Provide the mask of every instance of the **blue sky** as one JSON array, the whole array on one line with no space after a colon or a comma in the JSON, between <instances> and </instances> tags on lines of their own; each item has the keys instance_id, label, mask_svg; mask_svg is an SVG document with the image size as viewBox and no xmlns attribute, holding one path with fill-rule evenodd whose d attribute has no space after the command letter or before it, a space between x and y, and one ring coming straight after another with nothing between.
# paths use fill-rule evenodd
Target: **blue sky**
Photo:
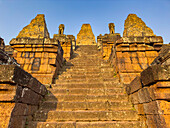
<instances>
[{"instance_id":1,"label":"blue sky","mask_svg":"<svg viewBox=\"0 0 170 128\"><path fill-rule=\"evenodd\" d=\"M16 37L23 27L29 24L32 19L38 14L45 14L46 21L49 32L51 37L58 32L58 28L59 24L65 24L65 34L72 34L75 36L77 35L83 23L90 23L92 27L94 33L96 37L100 34L104 34L109 32L108 23L112 22L115 23L115 29L117 33L123 34L124 26L124 22L129 13L133 13L137 14L146 24L149 27L153 30L155 34L163 37L165 43L170 43L170 0L0 0L0 36L5 39L5 43L8 44L11 39Z\"/></svg>"}]
</instances>

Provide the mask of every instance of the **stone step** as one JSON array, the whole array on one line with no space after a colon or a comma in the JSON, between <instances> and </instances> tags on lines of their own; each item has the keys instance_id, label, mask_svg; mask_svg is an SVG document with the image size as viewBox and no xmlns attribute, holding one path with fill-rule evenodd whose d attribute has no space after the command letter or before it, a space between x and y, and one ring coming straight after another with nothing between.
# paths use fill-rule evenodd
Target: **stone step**
<instances>
[{"instance_id":1,"label":"stone step","mask_svg":"<svg viewBox=\"0 0 170 128\"><path fill-rule=\"evenodd\" d=\"M68 66L66 66L65 65L64 70L69 70L74 71L72 70L77 71L81 70L80 71L84 70L87 71L85 70L98 71L107 72L114 71L114 69L112 68L105 68L104 66L104 68L97 66L70 66L72 67ZM62 70L63 70L63 69L62 68Z\"/></svg>"},{"instance_id":2,"label":"stone step","mask_svg":"<svg viewBox=\"0 0 170 128\"><path fill-rule=\"evenodd\" d=\"M70 69L88 69L86 70L95 69L102 69L98 66L94 65L87 65L89 66L85 65L86 66L82 65L84 66L80 65L75 65L73 66L66 66L63 68Z\"/></svg>"},{"instance_id":3,"label":"stone step","mask_svg":"<svg viewBox=\"0 0 170 128\"><path fill-rule=\"evenodd\" d=\"M112 82L107 81L106 82L102 82L101 84L101 82L95 83L87 83L79 82L81 83L74 82L70 83L72 82L68 83L67 81L67 83L63 82L50 85L53 89L57 89L62 88L66 89L75 88L83 88L81 89L86 88L88 89L93 88L97 88L101 89L103 88L107 89L116 88L114 87L120 88L124 87L123 84L111 81ZM48 85L45 86L48 88Z\"/></svg>"},{"instance_id":4,"label":"stone step","mask_svg":"<svg viewBox=\"0 0 170 128\"><path fill-rule=\"evenodd\" d=\"M118 79L114 79L113 76L115 75L111 74L106 75L108 76L101 74L79 74L81 75L73 74L63 74L57 77L59 78L56 79L60 80L71 79L88 79L86 80L91 79L102 79L104 81L118 81Z\"/></svg>"},{"instance_id":5,"label":"stone step","mask_svg":"<svg viewBox=\"0 0 170 128\"><path fill-rule=\"evenodd\" d=\"M83 72L101 72L101 69L97 68L69 68L71 69L66 69L66 71L70 71L74 72L78 71L81 72L85 71Z\"/></svg>"},{"instance_id":6,"label":"stone step","mask_svg":"<svg viewBox=\"0 0 170 128\"><path fill-rule=\"evenodd\" d=\"M72 71L60 70L59 73L59 75L64 74L75 74L79 75L88 74L100 74L102 72L100 71L95 71L97 72L92 71L88 70L90 71Z\"/></svg>"},{"instance_id":7,"label":"stone step","mask_svg":"<svg viewBox=\"0 0 170 128\"><path fill-rule=\"evenodd\" d=\"M96 63L92 62L88 62L87 60L87 62L83 62L77 61L75 62L74 60L73 62L67 63L66 62L66 66L101 66L101 62Z\"/></svg>"},{"instance_id":8,"label":"stone step","mask_svg":"<svg viewBox=\"0 0 170 128\"><path fill-rule=\"evenodd\" d=\"M78 69L74 68L76 69L61 69L60 72L66 72L71 73L69 72L74 73L74 72L78 73L76 72L80 73L80 72L84 73L88 72L89 73L94 73L98 72L96 73L101 73L101 69L80 69L82 68Z\"/></svg>"},{"instance_id":9,"label":"stone step","mask_svg":"<svg viewBox=\"0 0 170 128\"><path fill-rule=\"evenodd\" d=\"M29 122L29 124L28 128L144 128L144 126L141 122L137 121L100 121L90 122L92 121L88 122L87 121L85 122L77 122L73 121L57 122L40 122L32 121L34 122Z\"/></svg>"},{"instance_id":10,"label":"stone step","mask_svg":"<svg viewBox=\"0 0 170 128\"><path fill-rule=\"evenodd\" d=\"M101 62L99 61L91 61L93 60L89 61L77 60L79 61L69 62L72 64L67 64L63 66L101 66Z\"/></svg>"},{"instance_id":11,"label":"stone step","mask_svg":"<svg viewBox=\"0 0 170 128\"><path fill-rule=\"evenodd\" d=\"M123 93L126 91L122 88L113 88L109 89L101 88L72 88L68 89L70 88L65 89L61 88L52 88L47 90L49 90L49 93L58 94L64 94L62 95L66 94L64 95L75 94L82 94L86 95L88 94L99 95L103 95L101 94L105 95L109 95L119 93Z\"/></svg>"},{"instance_id":12,"label":"stone step","mask_svg":"<svg viewBox=\"0 0 170 128\"><path fill-rule=\"evenodd\" d=\"M101 54L95 53L93 55L87 54L76 53L79 54L75 59L75 60L80 59L88 59L86 60L90 59L91 60L92 59L99 60L103 61L102 60Z\"/></svg>"},{"instance_id":13,"label":"stone step","mask_svg":"<svg viewBox=\"0 0 170 128\"><path fill-rule=\"evenodd\" d=\"M56 79L56 83L97 83L102 82L102 79L92 78L93 79L87 78L88 79L84 78L80 79L75 79L71 78L73 79Z\"/></svg>"},{"instance_id":14,"label":"stone step","mask_svg":"<svg viewBox=\"0 0 170 128\"><path fill-rule=\"evenodd\" d=\"M109 111L113 110L115 111L122 110L132 110L132 107L130 103L128 102L118 102L120 101L114 102L107 102L109 101L103 102L61 102L55 101L57 102L51 101L46 101L41 105L40 109L42 110L46 109L44 110L68 110L66 111L71 110L69 111L74 110L111 110Z\"/></svg>"},{"instance_id":15,"label":"stone step","mask_svg":"<svg viewBox=\"0 0 170 128\"><path fill-rule=\"evenodd\" d=\"M51 121L49 122L58 121L106 121L104 120L113 121L111 120L117 121L123 120L121 121L137 121L139 119L137 114L136 112L132 110L120 111L89 111L91 110L86 111L82 110L74 111L56 111L58 110L46 111L41 110L37 112L36 112L33 118L34 121Z\"/></svg>"},{"instance_id":16,"label":"stone step","mask_svg":"<svg viewBox=\"0 0 170 128\"><path fill-rule=\"evenodd\" d=\"M78 77L76 78L80 77L84 77L84 76L92 78L91 77L95 78L93 77L103 76L101 77L106 78L110 77L115 78L116 74L112 72L72 72L66 71L68 72L63 72L57 77L68 77L66 76L72 77L70 76L74 77Z\"/></svg>"},{"instance_id":17,"label":"stone step","mask_svg":"<svg viewBox=\"0 0 170 128\"><path fill-rule=\"evenodd\" d=\"M104 77L113 76L111 77L115 76L115 73L112 71L106 72L96 71L96 72L88 70L89 71L70 71L62 70L64 71L59 71L59 76L62 75L71 75L69 74L74 75L91 75L95 74L93 75L100 74Z\"/></svg>"},{"instance_id":18,"label":"stone step","mask_svg":"<svg viewBox=\"0 0 170 128\"><path fill-rule=\"evenodd\" d=\"M86 77L87 78L96 78L101 77L101 74L82 74L76 75L78 74L73 74L69 73L71 74L65 74L59 75L58 79L59 78L77 78L78 79Z\"/></svg>"},{"instance_id":19,"label":"stone step","mask_svg":"<svg viewBox=\"0 0 170 128\"><path fill-rule=\"evenodd\" d=\"M65 78L61 79L56 79L56 84L65 83L71 83L69 84L78 83L97 83L95 84L106 82L104 81L109 82L113 82L118 83L118 80L111 79L107 78L109 79L102 79L102 77L98 78L84 78L86 77L79 79L74 78L73 80L73 78L63 79Z\"/></svg>"},{"instance_id":20,"label":"stone step","mask_svg":"<svg viewBox=\"0 0 170 128\"><path fill-rule=\"evenodd\" d=\"M75 95L71 94L67 95L57 94L48 94L45 98L46 101L55 101L64 102L62 101L69 102L97 102L101 101L105 102L108 101L112 102L119 101L128 101L128 99L127 95L123 94L119 94L105 95L77 95L77 94Z\"/></svg>"}]
</instances>

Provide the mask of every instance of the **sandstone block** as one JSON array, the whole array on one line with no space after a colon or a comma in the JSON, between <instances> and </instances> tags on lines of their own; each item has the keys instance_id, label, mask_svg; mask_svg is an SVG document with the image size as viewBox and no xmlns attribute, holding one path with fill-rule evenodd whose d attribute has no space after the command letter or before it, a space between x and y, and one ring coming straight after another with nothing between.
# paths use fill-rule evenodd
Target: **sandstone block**
<instances>
[{"instance_id":1,"label":"sandstone block","mask_svg":"<svg viewBox=\"0 0 170 128\"><path fill-rule=\"evenodd\" d=\"M28 117L24 116L13 116L10 120L9 128L24 128L25 127L26 119Z\"/></svg>"},{"instance_id":2,"label":"sandstone block","mask_svg":"<svg viewBox=\"0 0 170 128\"><path fill-rule=\"evenodd\" d=\"M138 76L130 83L129 87L129 90L127 90L128 95L133 93L142 88L142 85L141 80L139 76Z\"/></svg>"},{"instance_id":3,"label":"sandstone block","mask_svg":"<svg viewBox=\"0 0 170 128\"><path fill-rule=\"evenodd\" d=\"M156 115L154 114L159 114L158 112L158 108L157 103L156 101L152 101L148 103L144 103L143 105L144 107L144 111L146 115L152 115L150 114ZM163 113L159 113L161 114Z\"/></svg>"},{"instance_id":4,"label":"sandstone block","mask_svg":"<svg viewBox=\"0 0 170 128\"><path fill-rule=\"evenodd\" d=\"M168 67L169 66L154 65L152 66L151 66L146 69L142 72L141 73L141 79L144 86L145 86L160 80L169 80L170 78L169 73L170 75L170 71Z\"/></svg>"},{"instance_id":5,"label":"sandstone block","mask_svg":"<svg viewBox=\"0 0 170 128\"><path fill-rule=\"evenodd\" d=\"M164 117L161 115L147 115L147 119L146 122L148 127L153 128L159 127L160 128L168 128L166 125L165 120L164 122Z\"/></svg>"},{"instance_id":6,"label":"sandstone block","mask_svg":"<svg viewBox=\"0 0 170 128\"><path fill-rule=\"evenodd\" d=\"M143 88L138 91L139 103L148 103L152 101L151 97L150 96L150 92L149 94L148 88L144 87L146 88Z\"/></svg>"},{"instance_id":7,"label":"sandstone block","mask_svg":"<svg viewBox=\"0 0 170 128\"><path fill-rule=\"evenodd\" d=\"M18 102L29 104L34 105L38 105L41 101L43 98L42 96L34 92L28 88L23 88L19 86L18 85L16 92L15 101Z\"/></svg>"},{"instance_id":8,"label":"sandstone block","mask_svg":"<svg viewBox=\"0 0 170 128\"><path fill-rule=\"evenodd\" d=\"M139 97L138 92L134 92L136 93L131 94L130 97L132 104L139 104Z\"/></svg>"}]
</instances>

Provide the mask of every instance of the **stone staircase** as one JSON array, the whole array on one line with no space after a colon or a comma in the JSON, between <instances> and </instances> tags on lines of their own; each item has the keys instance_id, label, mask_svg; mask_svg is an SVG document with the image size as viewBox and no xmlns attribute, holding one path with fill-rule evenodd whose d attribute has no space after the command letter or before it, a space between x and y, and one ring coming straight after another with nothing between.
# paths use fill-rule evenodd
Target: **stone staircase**
<instances>
[{"instance_id":1,"label":"stone staircase","mask_svg":"<svg viewBox=\"0 0 170 128\"><path fill-rule=\"evenodd\" d=\"M61 72L61 73L56 81L56 84L51 85L51 88L48 88L49 92L45 100L40 107L40 108L35 114L31 122L28 122L27 128L141 128L145 127L143 123L139 121L139 117L129 101L124 89L123 85L119 83L118 79L114 73L112 68L107 63L103 61L101 57L101 52L97 51L97 46L80 46L74 54L75 57L68 62Z\"/></svg>"}]
</instances>

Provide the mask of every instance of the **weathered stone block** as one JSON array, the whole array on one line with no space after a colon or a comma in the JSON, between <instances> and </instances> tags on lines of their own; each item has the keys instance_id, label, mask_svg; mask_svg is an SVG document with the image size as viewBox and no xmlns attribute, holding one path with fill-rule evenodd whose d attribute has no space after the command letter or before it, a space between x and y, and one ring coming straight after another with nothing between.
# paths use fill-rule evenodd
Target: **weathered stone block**
<instances>
[{"instance_id":1,"label":"weathered stone block","mask_svg":"<svg viewBox=\"0 0 170 128\"><path fill-rule=\"evenodd\" d=\"M133 93L137 91L142 88L142 85L141 80L139 76L138 76L130 83L128 93L127 91L128 95Z\"/></svg>"},{"instance_id":2,"label":"weathered stone block","mask_svg":"<svg viewBox=\"0 0 170 128\"><path fill-rule=\"evenodd\" d=\"M138 92L134 92L136 93L131 94L129 98L131 99L132 104L139 104L139 97Z\"/></svg>"},{"instance_id":3,"label":"weathered stone block","mask_svg":"<svg viewBox=\"0 0 170 128\"><path fill-rule=\"evenodd\" d=\"M144 86L145 86L160 80L169 80L170 78L169 74L170 74L169 66L168 66L155 65L151 66L146 69L142 72L141 73L141 79Z\"/></svg>"},{"instance_id":4,"label":"weathered stone block","mask_svg":"<svg viewBox=\"0 0 170 128\"><path fill-rule=\"evenodd\" d=\"M152 101L152 100L149 93L148 88L144 87L146 88L143 88L138 91L139 103L148 103Z\"/></svg>"},{"instance_id":5,"label":"weathered stone block","mask_svg":"<svg viewBox=\"0 0 170 128\"><path fill-rule=\"evenodd\" d=\"M11 114L11 116L24 116L28 115L28 105L27 104L19 103L15 103L15 106Z\"/></svg>"},{"instance_id":6,"label":"weathered stone block","mask_svg":"<svg viewBox=\"0 0 170 128\"><path fill-rule=\"evenodd\" d=\"M148 103L144 103L144 105L143 103L144 109L145 114L149 115L154 114L159 114L158 112L158 108L157 103L156 101L152 101ZM161 114L163 113L159 113Z\"/></svg>"},{"instance_id":7,"label":"weathered stone block","mask_svg":"<svg viewBox=\"0 0 170 128\"><path fill-rule=\"evenodd\" d=\"M138 104L134 105L134 106L138 113L138 115L144 115L145 114L144 109L144 108L143 104Z\"/></svg>"},{"instance_id":8,"label":"weathered stone block","mask_svg":"<svg viewBox=\"0 0 170 128\"><path fill-rule=\"evenodd\" d=\"M36 92L43 96L47 94L47 90L45 86L41 84L38 80L32 77L27 85L28 88L30 88Z\"/></svg>"},{"instance_id":9,"label":"weathered stone block","mask_svg":"<svg viewBox=\"0 0 170 128\"><path fill-rule=\"evenodd\" d=\"M26 119L28 117L24 116L13 116L10 120L9 128L24 128L25 127Z\"/></svg>"},{"instance_id":10,"label":"weathered stone block","mask_svg":"<svg viewBox=\"0 0 170 128\"><path fill-rule=\"evenodd\" d=\"M15 101L17 102L26 103L24 104L38 105L41 101L43 98L42 96L34 92L28 88L23 88L19 86L18 85L16 92Z\"/></svg>"},{"instance_id":11,"label":"weathered stone block","mask_svg":"<svg viewBox=\"0 0 170 128\"><path fill-rule=\"evenodd\" d=\"M162 115L147 115L147 118L146 122L148 127L153 128L168 128L166 125L166 124Z\"/></svg>"}]
</instances>

